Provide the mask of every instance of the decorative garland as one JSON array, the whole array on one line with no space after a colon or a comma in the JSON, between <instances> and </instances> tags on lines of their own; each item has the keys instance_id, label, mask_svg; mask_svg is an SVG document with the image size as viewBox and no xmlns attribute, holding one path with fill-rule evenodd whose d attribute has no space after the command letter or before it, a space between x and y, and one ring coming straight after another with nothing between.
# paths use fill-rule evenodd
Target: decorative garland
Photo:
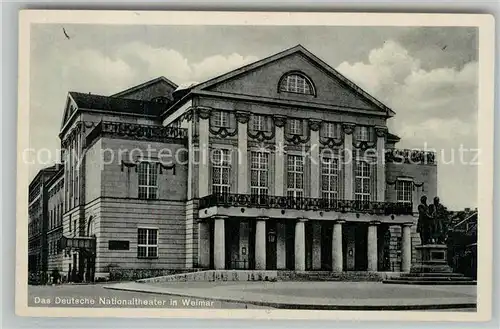
<instances>
[{"instance_id":1,"label":"decorative garland","mask_svg":"<svg viewBox=\"0 0 500 329\"><path fill-rule=\"evenodd\" d=\"M270 131L257 131L256 133L252 133L250 129L248 129L247 134L251 139L255 139L261 142L266 141L272 140L275 136L275 129L273 129Z\"/></svg>"},{"instance_id":2,"label":"decorative garland","mask_svg":"<svg viewBox=\"0 0 500 329\"><path fill-rule=\"evenodd\" d=\"M333 137L328 137L330 138L320 138L320 142L321 144L330 148L341 146L344 144L344 138L342 137L339 139L337 139Z\"/></svg>"},{"instance_id":3,"label":"decorative garland","mask_svg":"<svg viewBox=\"0 0 500 329\"><path fill-rule=\"evenodd\" d=\"M413 189L414 191L417 187L418 188L422 187L422 192L424 192L424 182L418 183L413 182L415 181L411 181ZM391 182L388 180L386 180L386 184L390 186L394 186L395 190L397 188L396 184L398 180L397 178L392 182Z\"/></svg>"},{"instance_id":4,"label":"decorative garland","mask_svg":"<svg viewBox=\"0 0 500 329\"><path fill-rule=\"evenodd\" d=\"M210 133L217 137L224 138L228 137L232 137L236 136L238 132L238 128L236 127L231 131L226 127L219 127L215 128L211 126L213 125L209 125L209 129Z\"/></svg>"},{"instance_id":5,"label":"decorative garland","mask_svg":"<svg viewBox=\"0 0 500 329\"><path fill-rule=\"evenodd\" d=\"M302 135L299 135L295 134L293 135L286 135L284 136L285 140L296 145L301 143L303 144L307 143L310 139L310 138L309 134L303 138L302 139Z\"/></svg>"},{"instance_id":6,"label":"decorative garland","mask_svg":"<svg viewBox=\"0 0 500 329\"><path fill-rule=\"evenodd\" d=\"M375 142L362 141L356 142L353 141L353 145L354 147L359 149L364 150L370 149L375 147L377 143Z\"/></svg>"},{"instance_id":7,"label":"decorative garland","mask_svg":"<svg viewBox=\"0 0 500 329\"><path fill-rule=\"evenodd\" d=\"M159 167L159 174L163 174L163 170L172 170L172 174L175 175L176 175L176 165L174 164L164 165L163 163L159 162L158 161ZM125 162L123 159L121 162L121 169L122 173L124 171L124 167L130 168L135 167L135 172L137 172L138 171L137 166L139 162Z\"/></svg>"}]
</instances>

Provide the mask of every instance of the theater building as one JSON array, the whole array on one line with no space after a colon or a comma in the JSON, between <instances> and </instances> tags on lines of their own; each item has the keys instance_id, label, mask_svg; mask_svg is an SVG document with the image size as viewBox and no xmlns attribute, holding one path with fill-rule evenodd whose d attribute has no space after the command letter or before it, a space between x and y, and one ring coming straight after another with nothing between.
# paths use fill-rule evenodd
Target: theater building
<instances>
[{"instance_id":1,"label":"theater building","mask_svg":"<svg viewBox=\"0 0 500 329\"><path fill-rule=\"evenodd\" d=\"M62 187L60 197L64 204L62 214L57 210L59 202L55 201L54 235L61 233L61 257L52 264L69 278L84 280L131 272L137 277L158 275L166 271L198 268L314 271L409 271L419 239L415 231L417 205L422 195L436 196L437 170L434 153L396 149L399 138L388 131L387 122L395 113L300 45L202 83L181 88L163 76L111 96L69 92L59 135L64 156L64 168L53 183ZM59 231L58 216L63 216Z\"/></svg>"}]
</instances>

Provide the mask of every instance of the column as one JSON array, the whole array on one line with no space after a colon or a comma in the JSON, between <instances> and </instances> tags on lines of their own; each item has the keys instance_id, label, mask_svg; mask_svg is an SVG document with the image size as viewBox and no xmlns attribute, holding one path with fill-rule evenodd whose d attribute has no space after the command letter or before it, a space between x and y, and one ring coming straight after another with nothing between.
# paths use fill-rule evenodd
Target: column
<instances>
[{"instance_id":1,"label":"column","mask_svg":"<svg viewBox=\"0 0 500 329\"><path fill-rule=\"evenodd\" d=\"M243 111L239 111L235 113L238 126L238 177L237 190L239 194L249 194L248 173L248 166L247 133L249 117L249 113Z\"/></svg>"},{"instance_id":2,"label":"column","mask_svg":"<svg viewBox=\"0 0 500 329\"><path fill-rule=\"evenodd\" d=\"M202 268L210 268L210 232L209 223L206 221L199 221L198 224L198 266Z\"/></svg>"},{"instance_id":3,"label":"column","mask_svg":"<svg viewBox=\"0 0 500 329\"><path fill-rule=\"evenodd\" d=\"M286 118L281 116L274 116L275 130L275 171L274 169L275 179L274 183L275 187L275 196L285 196L284 187L285 158L284 149L285 144L284 135L284 127L286 122Z\"/></svg>"},{"instance_id":4,"label":"column","mask_svg":"<svg viewBox=\"0 0 500 329\"><path fill-rule=\"evenodd\" d=\"M385 176L385 147L386 135L387 127L375 127L376 134L377 138L377 202L385 202L386 179Z\"/></svg>"},{"instance_id":5,"label":"column","mask_svg":"<svg viewBox=\"0 0 500 329\"><path fill-rule=\"evenodd\" d=\"M319 138L319 132L321 121L309 120L310 134L310 141L311 145L310 154L310 189L310 194L311 198L319 198L320 182L320 161Z\"/></svg>"},{"instance_id":6,"label":"column","mask_svg":"<svg viewBox=\"0 0 500 329\"><path fill-rule=\"evenodd\" d=\"M404 272L409 272L411 267L412 254L411 245L411 229L412 223L404 223L402 229L402 241L401 248L402 246L401 255L402 260L401 271Z\"/></svg>"},{"instance_id":7,"label":"column","mask_svg":"<svg viewBox=\"0 0 500 329\"><path fill-rule=\"evenodd\" d=\"M344 123L342 127L344 134L344 184L344 199L349 200L354 200L353 181L353 166L354 162L353 145L353 134L355 125L351 123Z\"/></svg>"},{"instance_id":8,"label":"column","mask_svg":"<svg viewBox=\"0 0 500 329\"><path fill-rule=\"evenodd\" d=\"M198 183L199 198L209 195L209 127L210 109L204 108L199 108L199 160Z\"/></svg>"},{"instance_id":9,"label":"column","mask_svg":"<svg viewBox=\"0 0 500 329\"><path fill-rule=\"evenodd\" d=\"M337 272L343 272L343 256L342 225L346 221L338 220L335 221L333 226L332 241L332 271Z\"/></svg>"},{"instance_id":10,"label":"column","mask_svg":"<svg viewBox=\"0 0 500 329\"><path fill-rule=\"evenodd\" d=\"M255 270L266 270L266 219L268 218L262 217L258 217L256 221L255 242Z\"/></svg>"},{"instance_id":11,"label":"column","mask_svg":"<svg viewBox=\"0 0 500 329\"><path fill-rule=\"evenodd\" d=\"M284 222L278 222L277 225L276 247L277 251L277 268L278 270L282 269L286 269L286 227Z\"/></svg>"},{"instance_id":12,"label":"column","mask_svg":"<svg viewBox=\"0 0 500 329\"><path fill-rule=\"evenodd\" d=\"M374 221L369 223L368 230L367 242L368 262L368 266L367 270L370 271L374 271L374 272L378 270L378 254L377 231L379 222Z\"/></svg>"},{"instance_id":13,"label":"column","mask_svg":"<svg viewBox=\"0 0 500 329\"><path fill-rule=\"evenodd\" d=\"M321 221L314 221L312 224L313 243L312 244L312 268L315 270L320 270L322 266L321 257Z\"/></svg>"},{"instance_id":14,"label":"column","mask_svg":"<svg viewBox=\"0 0 500 329\"><path fill-rule=\"evenodd\" d=\"M296 223L295 230L294 252L295 260L295 271L305 271L305 223L306 219L302 218L298 218Z\"/></svg>"},{"instance_id":15,"label":"column","mask_svg":"<svg viewBox=\"0 0 500 329\"><path fill-rule=\"evenodd\" d=\"M216 270L225 269L225 222L226 216L216 216L214 219L214 265Z\"/></svg>"}]
</instances>

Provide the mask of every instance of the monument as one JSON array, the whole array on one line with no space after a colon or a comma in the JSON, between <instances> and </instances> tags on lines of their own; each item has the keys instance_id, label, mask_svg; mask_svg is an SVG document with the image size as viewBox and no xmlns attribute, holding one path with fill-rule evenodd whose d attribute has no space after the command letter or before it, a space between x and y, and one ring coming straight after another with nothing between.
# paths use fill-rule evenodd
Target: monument
<instances>
[{"instance_id":1,"label":"monument","mask_svg":"<svg viewBox=\"0 0 500 329\"><path fill-rule=\"evenodd\" d=\"M435 197L432 204L428 205L426 196L422 196L418 208L418 214L417 231L420 236L421 244L415 247L417 254L417 261L411 267L409 273L403 273L398 277L392 278L384 281L384 283L403 284L425 284L429 285L448 284L452 285L461 284L477 284L472 278L466 277L458 273L453 273L451 268L448 264L447 255L447 247L446 243L448 230L449 214L446 208L440 202L439 198Z\"/></svg>"}]
</instances>

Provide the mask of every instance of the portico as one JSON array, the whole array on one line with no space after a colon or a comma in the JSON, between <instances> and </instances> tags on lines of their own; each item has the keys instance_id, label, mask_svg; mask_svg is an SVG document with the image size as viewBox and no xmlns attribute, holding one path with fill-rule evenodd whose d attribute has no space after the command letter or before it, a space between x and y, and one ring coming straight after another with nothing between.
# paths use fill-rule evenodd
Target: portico
<instances>
[{"instance_id":1,"label":"portico","mask_svg":"<svg viewBox=\"0 0 500 329\"><path fill-rule=\"evenodd\" d=\"M375 215L359 213L342 213L333 211L268 209L264 208L215 206L206 208L209 197L201 201L199 216L199 266L203 268L223 269L287 270L304 271L325 270L338 272L347 271L391 271L390 266L387 262L389 249L384 238L391 226L398 226L402 229L401 257L402 271L408 271L411 263L411 240L409 236L409 229L412 224L411 215ZM309 218L303 215L310 214ZM261 214L267 213L268 217Z\"/></svg>"}]
</instances>

